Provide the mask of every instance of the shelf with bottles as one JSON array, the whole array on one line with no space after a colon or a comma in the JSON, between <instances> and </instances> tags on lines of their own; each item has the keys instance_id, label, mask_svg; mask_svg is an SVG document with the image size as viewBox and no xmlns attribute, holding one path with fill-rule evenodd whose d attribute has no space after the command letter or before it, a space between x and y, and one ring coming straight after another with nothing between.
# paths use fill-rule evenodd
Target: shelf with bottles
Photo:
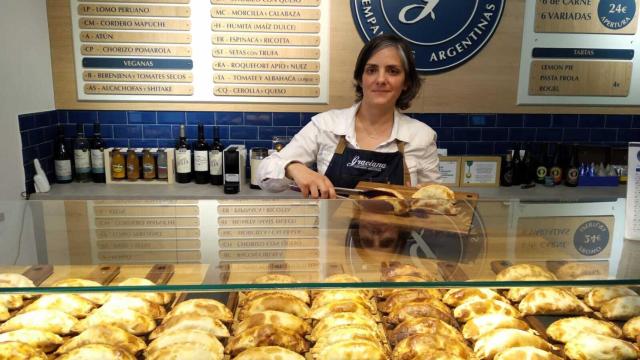
<instances>
[{"instance_id":1,"label":"shelf with bottles","mask_svg":"<svg viewBox=\"0 0 640 360\"><path fill-rule=\"evenodd\" d=\"M174 168L175 156L174 149L170 148L154 148L150 149L136 148L107 148L104 152L105 174L107 184L171 184L175 183L175 175Z\"/></svg>"}]
</instances>

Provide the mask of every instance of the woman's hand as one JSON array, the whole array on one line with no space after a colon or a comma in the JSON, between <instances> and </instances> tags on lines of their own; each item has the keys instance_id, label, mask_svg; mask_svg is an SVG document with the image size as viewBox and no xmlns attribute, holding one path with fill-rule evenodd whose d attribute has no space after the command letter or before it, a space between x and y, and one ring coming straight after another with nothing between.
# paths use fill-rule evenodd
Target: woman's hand
<instances>
[{"instance_id":1,"label":"woman's hand","mask_svg":"<svg viewBox=\"0 0 640 360\"><path fill-rule=\"evenodd\" d=\"M330 180L325 176L313 171L303 164L299 163L291 163L285 168L286 176L292 179L300 189L303 197L307 198L310 197L316 199L320 198L327 199L335 199L336 195L334 187Z\"/></svg>"}]
</instances>

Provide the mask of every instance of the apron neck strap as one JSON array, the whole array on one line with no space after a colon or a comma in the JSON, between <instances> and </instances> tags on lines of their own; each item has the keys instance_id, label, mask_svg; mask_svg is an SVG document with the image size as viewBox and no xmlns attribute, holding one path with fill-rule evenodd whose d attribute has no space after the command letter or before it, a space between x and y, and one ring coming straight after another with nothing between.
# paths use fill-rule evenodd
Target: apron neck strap
<instances>
[{"instance_id":1,"label":"apron neck strap","mask_svg":"<svg viewBox=\"0 0 640 360\"><path fill-rule=\"evenodd\" d=\"M335 150L335 154L343 154L345 149L346 149L347 144L346 139L344 135L341 135L337 146Z\"/></svg>"}]
</instances>

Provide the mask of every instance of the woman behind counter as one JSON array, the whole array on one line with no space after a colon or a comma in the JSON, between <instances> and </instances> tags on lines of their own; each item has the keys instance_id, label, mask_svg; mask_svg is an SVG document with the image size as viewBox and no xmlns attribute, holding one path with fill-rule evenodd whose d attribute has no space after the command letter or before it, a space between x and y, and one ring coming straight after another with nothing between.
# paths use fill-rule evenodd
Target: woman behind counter
<instances>
[{"instance_id":1,"label":"woman behind counter","mask_svg":"<svg viewBox=\"0 0 640 360\"><path fill-rule=\"evenodd\" d=\"M381 35L370 40L361 50L354 71L356 102L351 108L328 111L317 115L279 152L273 153L262 162L258 170L261 188L273 192L285 191L292 180L301 189L303 197L322 198L336 198L334 187L354 188L360 180L414 186L418 184L438 182L439 178L436 133L428 126L399 112L408 108L420 89L421 85L411 49L405 41L396 35ZM313 163L317 164L318 173L309 168Z\"/></svg>"}]
</instances>

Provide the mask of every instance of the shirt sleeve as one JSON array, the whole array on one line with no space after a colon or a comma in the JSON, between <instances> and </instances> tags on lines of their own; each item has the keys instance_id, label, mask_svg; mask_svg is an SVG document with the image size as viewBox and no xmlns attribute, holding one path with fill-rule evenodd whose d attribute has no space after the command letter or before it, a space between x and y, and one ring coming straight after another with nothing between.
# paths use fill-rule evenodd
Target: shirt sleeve
<instances>
[{"instance_id":1,"label":"shirt sleeve","mask_svg":"<svg viewBox=\"0 0 640 360\"><path fill-rule=\"evenodd\" d=\"M437 136L435 132L433 134L433 139L428 143L423 156L419 159L418 164L419 166L417 170L418 184L429 183L440 183L441 179L439 169L439 158L437 152L437 147L436 142Z\"/></svg>"},{"instance_id":2,"label":"shirt sleeve","mask_svg":"<svg viewBox=\"0 0 640 360\"><path fill-rule=\"evenodd\" d=\"M284 148L279 152L274 152L260 163L258 170L258 179L260 179L260 187L264 190L271 192L281 192L287 189L289 184L293 181L285 177L285 167L292 162L299 162L309 166L316 161L319 148L318 140L320 131L316 124L312 121L302 128Z\"/></svg>"}]
</instances>

